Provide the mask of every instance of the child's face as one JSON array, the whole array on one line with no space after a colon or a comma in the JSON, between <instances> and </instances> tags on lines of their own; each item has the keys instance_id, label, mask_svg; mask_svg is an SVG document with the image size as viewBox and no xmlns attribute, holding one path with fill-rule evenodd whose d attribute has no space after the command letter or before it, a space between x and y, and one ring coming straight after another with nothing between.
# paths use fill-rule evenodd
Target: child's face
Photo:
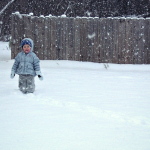
<instances>
[{"instance_id":1,"label":"child's face","mask_svg":"<svg viewBox=\"0 0 150 150\"><path fill-rule=\"evenodd\" d=\"M31 47L27 44L26 43L23 47L23 51L26 53L29 53L31 49Z\"/></svg>"}]
</instances>

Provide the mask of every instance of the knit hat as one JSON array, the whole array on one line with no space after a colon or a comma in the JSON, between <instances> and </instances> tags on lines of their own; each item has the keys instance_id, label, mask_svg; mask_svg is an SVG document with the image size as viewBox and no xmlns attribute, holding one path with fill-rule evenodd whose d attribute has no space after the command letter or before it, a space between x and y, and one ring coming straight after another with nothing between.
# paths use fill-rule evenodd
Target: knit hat
<instances>
[{"instance_id":1,"label":"knit hat","mask_svg":"<svg viewBox=\"0 0 150 150\"><path fill-rule=\"evenodd\" d=\"M27 44L31 47L32 47L32 44L30 40L26 39L24 39L23 41L22 39L21 46L23 49L23 46Z\"/></svg>"}]
</instances>

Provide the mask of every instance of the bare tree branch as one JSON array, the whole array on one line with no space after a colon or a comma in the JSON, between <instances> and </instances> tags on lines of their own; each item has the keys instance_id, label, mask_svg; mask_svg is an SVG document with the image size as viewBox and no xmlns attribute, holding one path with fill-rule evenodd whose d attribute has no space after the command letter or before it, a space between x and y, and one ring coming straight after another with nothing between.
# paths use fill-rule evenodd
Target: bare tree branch
<instances>
[{"instance_id":1,"label":"bare tree branch","mask_svg":"<svg viewBox=\"0 0 150 150\"><path fill-rule=\"evenodd\" d=\"M15 1L16 0L11 0L0 12L0 16L2 14L9 5Z\"/></svg>"}]
</instances>

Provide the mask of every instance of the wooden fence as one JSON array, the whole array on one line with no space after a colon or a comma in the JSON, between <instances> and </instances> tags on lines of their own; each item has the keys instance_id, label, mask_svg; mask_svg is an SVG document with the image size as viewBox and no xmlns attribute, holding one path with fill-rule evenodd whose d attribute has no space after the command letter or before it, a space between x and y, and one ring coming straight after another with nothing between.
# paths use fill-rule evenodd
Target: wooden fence
<instances>
[{"instance_id":1,"label":"wooden fence","mask_svg":"<svg viewBox=\"0 0 150 150\"><path fill-rule=\"evenodd\" d=\"M11 32L12 36L11 43L11 48L12 52L11 54L11 58L14 59L18 52L22 51L20 45L22 39L26 37L33 39L34 43L34 51L41 60L67 60L86 61L104 63L132 64L150 64L150 18L92 18L75 18L47 16L46 17L42 16L38 17L29 15L22 15L18 13L14 13L12 16L12 28Z\"/></svg>"}]
</instances>

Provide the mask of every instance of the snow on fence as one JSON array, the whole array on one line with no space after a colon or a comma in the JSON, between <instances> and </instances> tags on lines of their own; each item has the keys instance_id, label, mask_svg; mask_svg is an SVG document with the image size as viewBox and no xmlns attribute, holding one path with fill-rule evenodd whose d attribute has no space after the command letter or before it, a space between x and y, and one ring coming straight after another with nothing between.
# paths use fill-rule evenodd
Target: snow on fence
<instances>
[{"instance_id":1,"label":"snow on fence","mask_svg":"<svg viewBox=\"0 0 150 150\"><path fill-rule=\"evenodd\" d=\"M41 60L67 60L86 61L104 63L132 64L150 64L150 18L93 18L79 17L75 18L62 16L58 17L52 16L42 16L38 17L31 14L27 15L22 15L18 13L14 13L12 16L12 28L11 32L12 36L11 43L11 50L12 48L11 58L14 59L17 54L21 50L20 45L21 40L26 37L32 38L34 42L34 51Z\"/></svg>"}]
</instances>

